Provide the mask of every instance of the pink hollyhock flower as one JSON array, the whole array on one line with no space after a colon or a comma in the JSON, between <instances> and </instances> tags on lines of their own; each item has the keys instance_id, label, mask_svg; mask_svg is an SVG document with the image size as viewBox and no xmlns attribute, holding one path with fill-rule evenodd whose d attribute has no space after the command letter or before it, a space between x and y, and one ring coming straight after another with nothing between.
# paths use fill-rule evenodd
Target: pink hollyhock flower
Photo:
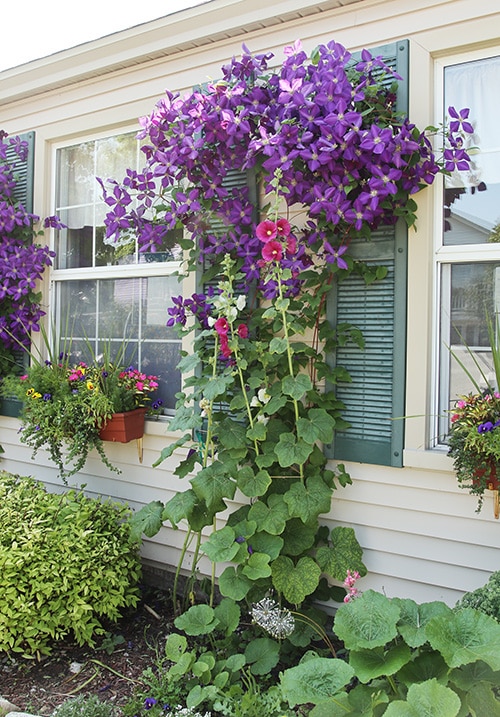
<instances>
[{"instance_id":1,"label":"pink hollyhock flower","mask_svg":"<svg viewBox=\"0 0 500 717\"><path fill-rule=\"evenodd\" d=\"M227 319L224 317L219 317L215 322L214 327L219 336L227 336L229 329L229 325Z\"/></svg>"},{"instance_id":2,"label":"pink hollyhock flower","mask_svg":"<svg viewBox=\"0 0 500 717\"><path fill-rule=\"evenodd\" d=\"M276 238L278 232L277 225L273 222L269 220L266 220L257 225L256 230L256 234L259 240L266 243Z\"/></svg>"},{"instance_id":3,"label":"pink hollyhock flower","mask_svg":"<svg viewBox=\"0 0 500 717\"><path fill-rule=\"evenodd\" d=\"M281 218L276 223L277 235L281 237L289 237L291 230L291 226L287 219Z\"/></svg>"},{"instance_id":4,"label":"pink hollyhock flower","mask_svg":"<svg viewBox=\"0 0 500 717\"><path fill-rule=\"evenodd\" d=\"M249 338L248 337L249 333L248 328L245 324L240 324L237 328L237 332L239 337L243 339Z\"/></svg>"},{"instance_id":5,"label":"pink hollyhock flower","mask_svg":"<svg viewBox=\"0 0 500 717\"><path fill-rule=\"evenodd\" d=\"M221 334L220 339L221 353L224 358L228 358L230 357L232 352L229 346L228 340L226 334Z\"/></svg>"},{"instance_id":6,"label":"pink hollyhock flower","mask_svg":"<svg viewBox=\"0 0 500 717\"><path fill-rule=\"evenodd\" d=\"M282 260L283 254L283 249L281 243L276 241L268 241L262 249L262 255L263 259L267 262L277 261L278 262Z\"/></svg>"},{"instance_id":7,"label":"pink hollyhock flower","mask_svg":"<svg viewBox=\"0 0 500 717\"><path fill-rule=\"evenodd\" d=\"M297 249L297 241L295 237L293 236L289 236L287 237L286 246L286 250L287 254L292 255L296 253Z\"/></svg>"}]
</instances>

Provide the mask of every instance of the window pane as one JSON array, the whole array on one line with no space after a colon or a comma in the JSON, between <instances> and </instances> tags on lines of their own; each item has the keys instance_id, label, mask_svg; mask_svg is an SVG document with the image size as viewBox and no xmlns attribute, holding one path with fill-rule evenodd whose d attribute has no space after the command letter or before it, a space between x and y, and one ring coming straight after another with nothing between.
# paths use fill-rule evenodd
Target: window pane
<instances>
[{"instance_id":1,"label":"window pane","mask_svg":"<svg viewBox=\"0 0 500 717\"><path fill-rule=\"evenodd\" d=\"M473 166L469 173L454 173L445 180L444 245L482 244L500 241L500 143L498 131L498 96L497 89L500 85L500 56L483 60L455 65L445 69L445 112L450 105L458 109L470 108L470 119L474 127L474 135L466 141L466 146L480 149L472 154Z\"/></svg>"},{"instance_id":2,"label":"window pane","mask_svg":"<svg viewBox=\"0 0 500 717\"><path fill-rule=\"evenodd\" d=\"M57 198L56 203L57 208L73 206L92 202L95 186L94 142L88 142L78 145L58 150Z\"/></svg>"},{"instance_id":3,"label":"window pane","mask_svg":"<svg viewBox=\"0 0 500 717\"><path fill-rule=\"evenodd\" d=\"M486 320L486 314L494 318L500 311L500 263L483 263L446 264L442 266L441 331L440 400L439 404L438 429L439 442L445 442L449 427L450 409L460 396L476 391L475 383L481 388L485 388L488 384L495 385L495 376Z\"/></svg>"},{"instance_id":4,"label":"window pane","mask_svg":"<svg viewBox=\"0 0 500 717\"><path fill-rule=\"evenodd\" d=\"M93 259L94 215L92 205L67 209L58 209L58 215L67 228L58 232L56 244L56 268L61 269L89 267L93 265Z\"/></svg>"},{"instance_id":5,"label":"window pane","mask_svg":"<svg viewBox=\"0 0 500 717\"><path fill-rule=\"evenodd\" d=\"M67 228L56 233L56 269L83 268L93 266L112 266L138 263L178 261L183 257L179 242L183 231L168 231L162 237L155 234L153 251L138 252L135 232L123 233L118 242L105 238L104 218L110 207L102 201L102 189L96 178L102 179L106 183L107 178L115 178L119 180L126 175L128 167L140 171L143 157L134 133L127 133L61 149L57 153L57 198L56 211Z\"/></svg>"}]
</instances>

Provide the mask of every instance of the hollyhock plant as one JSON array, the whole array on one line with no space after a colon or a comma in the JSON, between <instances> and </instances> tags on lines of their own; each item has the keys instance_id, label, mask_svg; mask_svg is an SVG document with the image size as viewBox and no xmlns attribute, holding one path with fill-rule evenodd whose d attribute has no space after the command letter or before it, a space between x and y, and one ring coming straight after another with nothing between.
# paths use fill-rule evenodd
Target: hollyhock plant
<instances>
[{"instance_id":1,"label":"hollyhock plant","mask_svg":"<svg viewBox=\"0 0 500 717\"><path fill-rule=\"evenodd\" d=\"M190 487L163 505L156 501L135 514L135 523L150 535L166 521L188 523L182 556L191 551L188 591L192 591L201 551L214 563L225 563L218 579L219 592L230 601L258 601L274 590L287 605L301 606L315 600L344 599L347 566L356 577L367 574L353 529L341 526L331 531L319 527L320 516L330 512L333 490L350 482L343 465L330 466L322 448L333 441L334 431L348 428L334 387L346 377L346 369L326 360L342 344L364 345L358 329L343 323L334 328L326 319L327 299L333 285L356 273L368 282L384 276L383 267L372 268L348 253L352 240L370 239L374 231L401 220L411 227L416 220L414 195L443 169L426 135L395 109L398 78L382 59L364 51L359 61L334 40L307 55L298 41L286 48L283 63L277 66L271 54L252 55L248 50L222 68L222 80L181 96L168 91L148 117L142 119L140 132L146 163L144 173L155 177L157 193L147 192L147 211L130 182L103 184L109 212L105 220L107 238L119 240L120 232L136 231L143 251L143 222L184 229L185 271L193 273L202 289L190 297L173 297L166 320L189 345L178 368L187 375L169 428L181 436L162 451L156 466L188 443L175 474L189 478ZM469 128L461 121L454 136L448 133L445 162L461 165L463 148L458 140ZM174 586L176 594L182 567L179 563ZM210 537L202 544L203 530L211 526ZM210 601L214 599L215 566ZM240 507L230 512L235 498ZM136 218L142 205L141 224Z\"/></svg>"}]
</instances>

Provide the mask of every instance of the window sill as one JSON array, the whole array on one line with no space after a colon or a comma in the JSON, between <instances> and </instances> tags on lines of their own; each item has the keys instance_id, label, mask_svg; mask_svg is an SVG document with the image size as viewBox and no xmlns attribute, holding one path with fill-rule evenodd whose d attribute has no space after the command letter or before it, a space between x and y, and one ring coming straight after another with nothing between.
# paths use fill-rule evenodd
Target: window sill
<instances>
[{"instance_id":1,"label":"window sill","mask_svg":"<svg viewBox=\"0 0 500 717\"><path fill-rule=\"evenodd\" d=\"M404 467L446 472L453 472L453 461L447 454L447 449L444 447L425 450L405 449L403 458L404 462Z\"/></svg>"}]
</instances>

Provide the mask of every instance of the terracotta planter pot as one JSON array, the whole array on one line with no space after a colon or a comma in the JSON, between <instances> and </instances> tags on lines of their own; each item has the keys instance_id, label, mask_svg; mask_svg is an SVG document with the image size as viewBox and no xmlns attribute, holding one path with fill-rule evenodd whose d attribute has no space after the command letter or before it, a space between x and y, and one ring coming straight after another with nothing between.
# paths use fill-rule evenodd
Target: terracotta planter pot
<instances>
[{"instance_id":1,"label":"terracotta planter pot","mask_svg":"<svg viewBox=\"0 0 500 717\"><path fill-rule=\"evenodd\" d=\"M112 418L101 428L99 435L102 440L126 443L132 440L141 438L144 433L144 421L147 408L138 408L131 411L113 414Z\"/></svg>"},{"instance_id":2,"label":"terracotta planter pot","mask_svg":"<svg viewBox=\"0 0 500 717\"><path fill-rule=\"evenodd\" d=\"M497 466L491 463L489 469L478 469L475 474L476 478L473 478L473 484L479 484L484 478L486 473L487 486L488 490L499 491L499 479L497 475Z\"/></svg>"}]
</instances>

